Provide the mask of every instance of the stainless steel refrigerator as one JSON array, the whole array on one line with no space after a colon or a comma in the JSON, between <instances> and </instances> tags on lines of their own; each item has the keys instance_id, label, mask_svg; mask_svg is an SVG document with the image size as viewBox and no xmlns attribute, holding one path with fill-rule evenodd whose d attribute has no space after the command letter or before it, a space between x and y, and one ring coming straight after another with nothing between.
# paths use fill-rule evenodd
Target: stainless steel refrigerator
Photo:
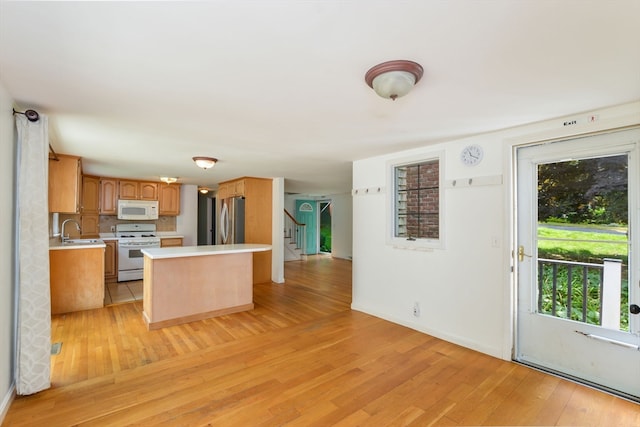
<instances>
[{"instance_id":1,"label":"stainless steel refrigerator","mask_svg":"<svg viewBox=\"0 0 640 427\"><path fill-rule=\"evenodd\" d=\"M245 201L244 197L234 197L230 198L222 199L219 218L219 230L217 244L233 244L245 242Z\"/></svg>"}]
</instances>

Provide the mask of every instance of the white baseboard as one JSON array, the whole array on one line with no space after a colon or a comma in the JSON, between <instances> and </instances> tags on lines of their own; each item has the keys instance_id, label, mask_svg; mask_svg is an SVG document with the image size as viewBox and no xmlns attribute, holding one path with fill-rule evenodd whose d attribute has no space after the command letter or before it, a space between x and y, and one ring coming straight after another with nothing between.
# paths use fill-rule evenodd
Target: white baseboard
<instances>
[{"instance_id":1,"label":"white baseboard","mask_svg":"<svg viewBox=\"0 0 640 427\"><path fill-rule=\"evenodd\" d=\"M7 414L11 404L16 396L15 387L15 383L12 383L11 387L10 387L1 403L0 410L0 425L2 425Z\"/></svg>"}]
</instances>

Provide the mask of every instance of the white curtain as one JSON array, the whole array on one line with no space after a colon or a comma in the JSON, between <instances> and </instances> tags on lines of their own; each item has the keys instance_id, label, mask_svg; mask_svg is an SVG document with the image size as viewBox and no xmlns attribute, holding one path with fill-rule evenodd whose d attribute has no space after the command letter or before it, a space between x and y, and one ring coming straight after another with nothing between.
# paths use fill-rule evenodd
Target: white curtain
<instances>
[{"instance_id":1,"label":"white curtain","mask_svg":"<svg viewBox=\"0 0 640 427\"><path fill-rule=\"evenodd\" d=\"M48 119L41 115L37 122L31 122L23 115L15 114L18 142L18 156L17 245L17 281L17 339L16 392L21 395L32 394L50 387L51 317L49 275L48 181Z\"/></svg>"}]
</instances>

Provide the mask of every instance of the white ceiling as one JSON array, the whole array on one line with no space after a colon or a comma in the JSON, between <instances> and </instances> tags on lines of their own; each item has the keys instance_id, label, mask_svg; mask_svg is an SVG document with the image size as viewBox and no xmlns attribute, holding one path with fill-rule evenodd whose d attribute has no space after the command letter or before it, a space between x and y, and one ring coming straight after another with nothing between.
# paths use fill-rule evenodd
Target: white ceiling
<instances>
[{"instance_id":1,"label":"white ceiling","mask_svg":"<svg viewBox=\"0 0 640 427\"><path fill-rule=\"evenodd\" d=\"M215 187L218 182L241 176L285 177L285 191L325 195L351 190L351 161L460 137L629 102L640 99L640 1L636 0L519 0L448 0L254 1L240 0L197 2L14 2L0 0L0 80L20 109L31 108L49 116L52 145L57 152L82 156L85 173L106 176L153 179L166 175L179 177L180 182ZM363 82L366 71L375 64L394 59L408 59L421 63L426 74L410 94L394 102L380 98ZM197 154L221 159L213 169L203 172L190 159Z\"/></svg>"}]
</instances>

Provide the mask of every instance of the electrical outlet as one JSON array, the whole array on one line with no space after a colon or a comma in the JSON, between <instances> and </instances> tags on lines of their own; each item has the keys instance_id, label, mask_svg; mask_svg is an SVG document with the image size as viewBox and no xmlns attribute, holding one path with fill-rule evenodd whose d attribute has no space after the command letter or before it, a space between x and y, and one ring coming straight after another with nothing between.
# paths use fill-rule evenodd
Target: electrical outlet
<instances>
[{"instance_id":1,"label":"electrical outlet","mask_svg":"<svg viewBox=\"0 0 640 427\"><path fill-rule=\"evenodd\" d=\"M113 224L111 227L111 232L114 232L115 234L115 227Z\"/></svg>"},{"instance_id":2,"label":"electrical outlet","mask_svg":"<svg viewBox=\"0 0 640 427\"><path fill-rule=\"evenodd\" d=\"M413 311L414 318L415 317L420 317L420 307L418 302L414 302Z\"/></svg>"}]
</instances>

